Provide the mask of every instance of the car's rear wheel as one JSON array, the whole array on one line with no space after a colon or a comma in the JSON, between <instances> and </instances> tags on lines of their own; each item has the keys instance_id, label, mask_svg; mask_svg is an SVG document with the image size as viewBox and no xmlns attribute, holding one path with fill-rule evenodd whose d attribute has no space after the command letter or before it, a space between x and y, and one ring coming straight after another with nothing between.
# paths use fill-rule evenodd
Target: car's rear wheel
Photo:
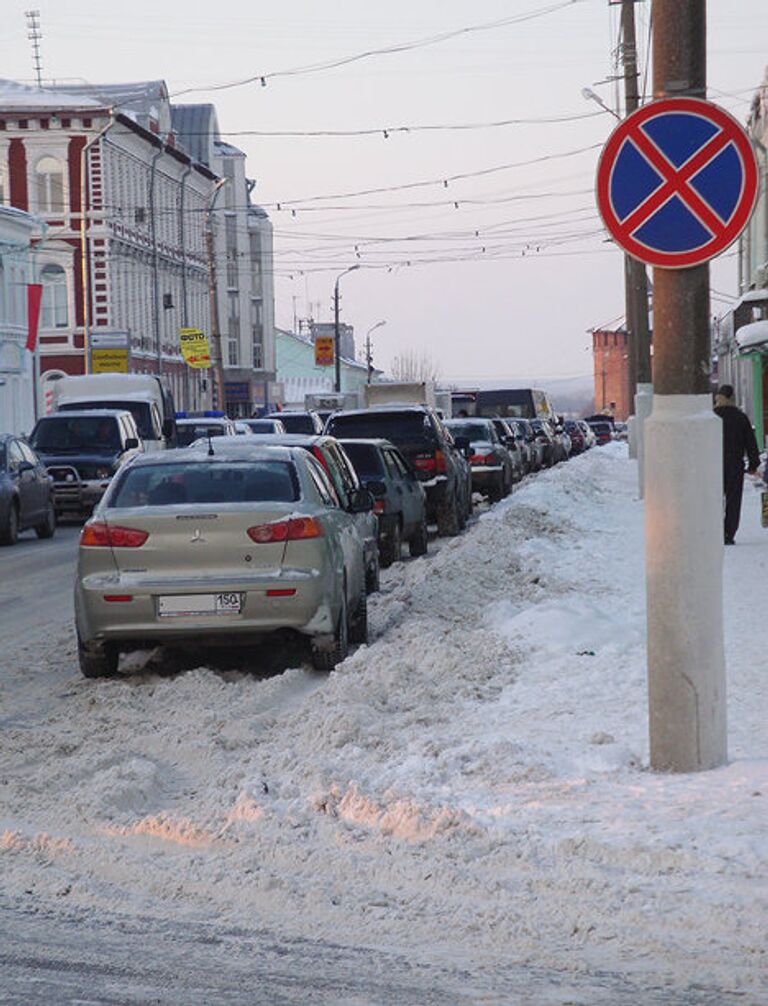
<instances>
[{"instance_id":1,"label":"car's rear wheel","mask_svg":"<svg viewBox=\"0 0 768 1006\"><path fill-rule=\"evenodd\" d=\"M349 619L345 583L342 598L342 603L337 625L331 645L324 641L318 643L315 639L311 639L311 658L314 669L321 671L331 671L347 657L349 649Z\"/></svg>"},{"instance_id":2,"label":"car's rear wheel","mask_svg":"<svg viewBox=\"0 0 768 1006\"><path fill-rule=\"evenodd\" d=\"M382 568L387 568L395 562L400 560L402 551L402 536L399 518L395 518L388 527L388 530L380 551L380 560Z\"/></svg>"},{"instance_id":3,"label":"car's rear wheel","mask_svg":"<svg viewBox=\"0 0 768 1006\"><path fill-rule=\"evenodd\" d=\"M81 673L88 678L104 677L113 675L118 671L119 657L119 651L114 645L103 642L92 642L85 643L78 637L78 656Z\"/></svg>"},{"instance_id":4,"label":"car's rear wheel","mask_svg":"<svg viewBox=\"0 0 768 1006\"><path fill-rule=\"evenodd\" d=\"M353 644L363 644L368 642L368 619L367 596L364 591L360 596L356 607L351 618L349 628L349 641Z\"/></svg>"},{"instance_id":5,"label":"car's rear wheel","mask_svg":"<svg viewBox=\"0 0 768 1006\"><path fill-rule=\"evenodd\" d=\"M437 507L437 522L438 534L441 536L456 536L461 530L459 507L458 501L453 495L449 500L445 500Z\"/></svg>"},{"instance_id":6,"label":"car's rear wheel","mask_svg":"<svg viewBox=\"0 0 768 1006\"><path fill-rule=\"evenodd\" d=\"M11 503L5 525L0 528L0 545L14 545L17 541L19 529L19 517L17 507L15 503Z\"/></svg>"},{"instance_id":7,"label":"car's rear wheel","mask_svg":"<svg viewBox=\"0 0 768 1006\"><path fill-rule=\"evenodd\" d=\"M52 502L49 501L45 519L39 524L34 527L38 538L43 539L48 539L53 537L56 527L56 514Z\"/></svg>"},{"instance_id":8,"label":"car's rear wheel","mask_svg":"<svg viewBox=\"0 0 768 1006\"><path fill-rule=\"evenodd\" d=\"M418 557L426 554L428 549L428 534L426 520L423 519L417 530L411 537L409 541L409 552L412 557Z\"/></svg>"}]
</instances>

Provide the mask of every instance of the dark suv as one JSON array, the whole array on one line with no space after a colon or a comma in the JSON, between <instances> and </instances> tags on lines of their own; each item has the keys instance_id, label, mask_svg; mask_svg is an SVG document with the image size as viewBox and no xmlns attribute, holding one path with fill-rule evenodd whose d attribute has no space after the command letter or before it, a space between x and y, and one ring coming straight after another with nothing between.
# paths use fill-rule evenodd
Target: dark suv
<instances>
[{"instance_id":1,"label":"dark suv","mask_svg":"<svg viewBox=\"0 0 768 1006\"><path fill-rule=\"evenodd\" d=\"M59 412L40 418L30 437L30 443L53 479L54 503L56 513L77 516L88 515L104 493L117 469L143 450L132 414L126 410L92 410Z\"/></svg>"},{"instance_id":2,"label":"dark suv","mask_svg":"<svg viewBox=\"0 0 768 1006\"><path fill-rule=\"evenodd\" d=\"M451 435L432 408L427 406L392 406L365 410L346 411L333 414L328 421L326 432L340 439L387 439L399 449L413 469L426 493L428 521L436 523L440 535L457 535L464 526L471 508L471 472L465 458L454 442Z\"/></svg>"}]
</instances>

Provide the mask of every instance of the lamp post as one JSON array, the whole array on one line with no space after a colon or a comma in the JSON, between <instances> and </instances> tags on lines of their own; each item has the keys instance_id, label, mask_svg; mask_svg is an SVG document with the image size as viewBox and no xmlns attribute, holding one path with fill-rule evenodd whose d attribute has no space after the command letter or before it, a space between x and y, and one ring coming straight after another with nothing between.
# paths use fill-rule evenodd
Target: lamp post
<instances>
[{"instance_id":1,"label":"lamp post","mask_svg":"<svg viewBox=\"0 0 768 1006\"><path fill-rule=\"evenodd\" d=\"M339 283L341 278L351 272L359 269L361 265L355 264L342 272L336 279L334 289L334 351L335 373L335 390L338 394L341 390L340 342L339 323Z\"/></svg>"},{"instance_id":2,"label":"lamp post","mask_svg":"<svg viewBox=\"0 0 768 1006\"><path fill-rule=\"evenodd\" d=\"M371 327L366 334L365 345L365 354L367 369L367 383L371 385L373 368L372 361L372 349L370 336L373 331L387 324L385 320L381 320Z\"/></svg>"}]
</instances>

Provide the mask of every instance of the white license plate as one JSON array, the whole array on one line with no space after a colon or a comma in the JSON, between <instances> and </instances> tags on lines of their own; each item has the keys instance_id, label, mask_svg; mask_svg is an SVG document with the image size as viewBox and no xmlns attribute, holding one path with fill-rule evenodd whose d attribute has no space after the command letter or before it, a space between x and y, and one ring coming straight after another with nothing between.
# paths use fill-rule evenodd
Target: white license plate
<instances>
[{"instance_id":1,"label":"white license plate","mask_svg":"<svg viewBox=\"0 0 768 1006\"><path fill-rule=\"evenodd\" d=\"M238 592L228 593L159 596L158 601L158 613L160 617L178 617L200 615L216 615L239 614L242 608L242 594Z\"/></svg>"}]
</instances>

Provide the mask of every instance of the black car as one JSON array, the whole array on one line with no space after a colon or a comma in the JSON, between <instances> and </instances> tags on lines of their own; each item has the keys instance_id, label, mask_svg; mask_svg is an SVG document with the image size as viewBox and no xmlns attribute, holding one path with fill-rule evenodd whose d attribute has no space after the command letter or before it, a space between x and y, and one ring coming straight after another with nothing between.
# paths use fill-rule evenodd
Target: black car
<instances>
[{"instance_id":1,"label":"black car","mask_svg":"<svg viewBox=\"0 0 768 1006\"><path fill-rule=\"evenodd\" d=\"M19 532L32 527L40 539L53 537L56 525L52 481L41 461L27 443L21 438L6 434L0 436L0 545L15 545Z\"/></svg>"},{"instance_id":2,"label":"black car","mask_svg":"<svg viewBox=\"0 0 768 1006\"><path fill-rule=\"evenodd\" d=\"M53 478L55 509L57 513L78 516L88 515L104 493L113 476L124 463L143 450L132 414L126 410L94 410L55 412L38 420L30 437L30 442Z\"/></svg>"},{"instance_id":3,"label":"black car","mask_svg":"<svg viewBox=\"0 0 768 1006\"><path fill-rule=\"evenodd\" d=\"M473 490L488 497L491 502L497 501L510 494L513 484L518 478L516 464L505 444L501 441L493 420L473 417L449 420L446 424L457 443L465 442L469 444L468 458L471 468Z\"/></svg>"},{"instance_id":4,"label":"black car","mask_svg":"<svg viewBox=\"0 0 768 1006\"><path fill-rule=\"evenodd\" d=\"M439 535L457 535L465 525L471 506L471 473L465 458L434 410L427 405L381 407L372 409L337 412L328 419L326 432L342 440L353 439L387 439L399 449L415 472L426 493L428 521L437 523Z\"/></svg>"},{"instance_id":5,"label":"black car","mask_svg":"<svg viewBox=\"0 0 768 1006\"><path fill-rule=\"evenodd\" d=\"M529 421L537 442L543 448L543 456L542 461L543 465L548 467L553 465L560 460L560 445L551 426L546 420L535 419Z\"/></svg>"},{"instance_id":6,"label":"black car","mask_svg":"<svg viewBox=\"0 0 768 1006\"><path fill-rule=\"evenodd\" d=\"M281 421L287 433L292 434L318 435L323 433L324 429L323 421L317 412L310 410L305 412L295 411L283 411L269 414L263 418Z\"/></svg>"},{"instance_id":7,"label":"black car","mask_svg":"<svg viewBox=\"0 0 768 1006\"><path fill-rule=\"evenodd\" d=\"M378 516L378 529L379 549L382 567L387 567L401 558L402 541L408 541L411 556L421 556L427 552L428 542L425 492L415 473L398 449L386 439L344 440L341 444L354 467L361 482L375 497L374 511Z\"/></svg>"}]
</instances>

